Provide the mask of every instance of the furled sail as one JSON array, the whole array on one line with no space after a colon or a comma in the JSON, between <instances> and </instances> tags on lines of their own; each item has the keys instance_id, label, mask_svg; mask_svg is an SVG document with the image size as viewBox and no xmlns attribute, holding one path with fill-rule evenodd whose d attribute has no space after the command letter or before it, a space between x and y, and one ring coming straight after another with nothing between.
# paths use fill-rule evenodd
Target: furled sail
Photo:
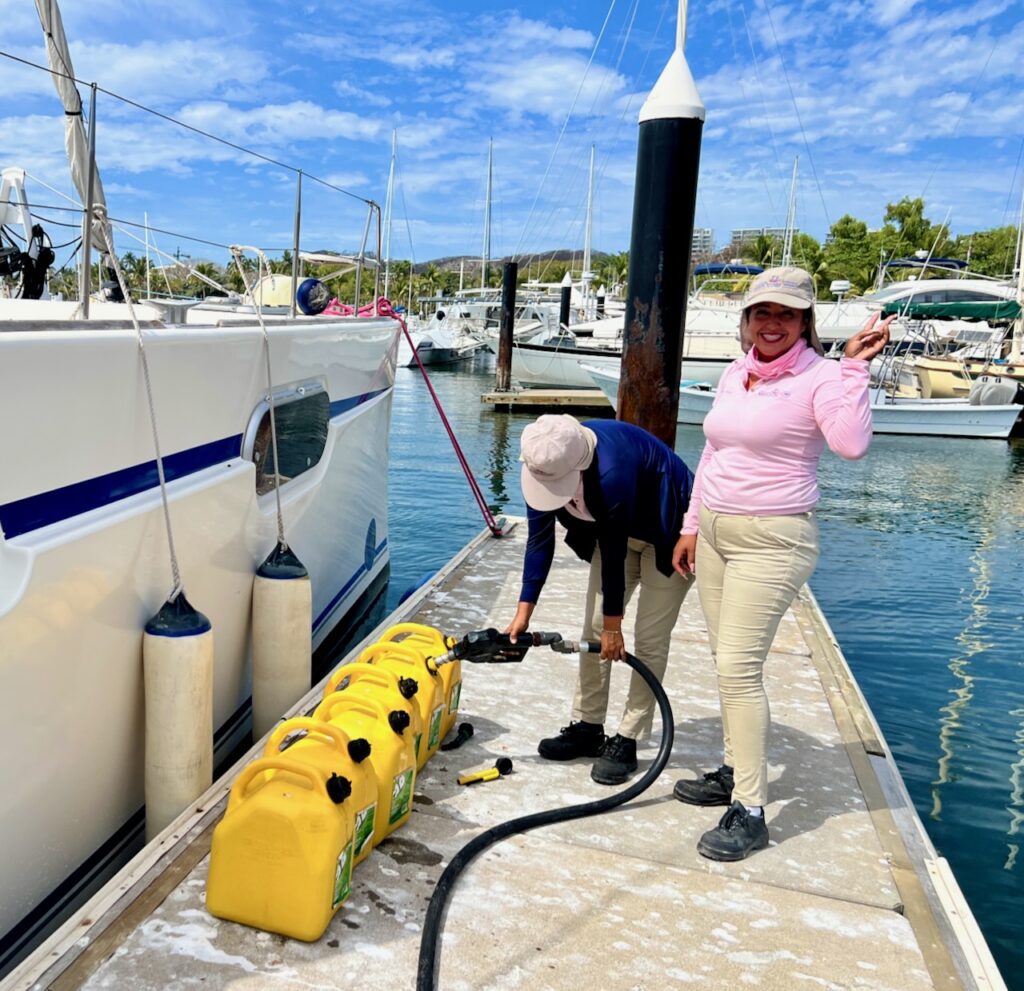
<instances>
[{"instance_id":1,"label":"furled sail","mask_svg":"<svg viewBox=\"0 0 1024 991\"><path fill-rule=\"evenodd\" d=\"M89 143L82 116L82 101L74 81L74 71L57 0L35 0L47 47L47 57L53 80L65 112L65 145L72 178L84 206L87 202L87 192L89 161ZM92 227L93 243L99 251L105 252L110 228L106 221L98 222L94 219ZM105 207L105 199L98 169L93 170L93 204Z\"/></svg>"}]
</instances>

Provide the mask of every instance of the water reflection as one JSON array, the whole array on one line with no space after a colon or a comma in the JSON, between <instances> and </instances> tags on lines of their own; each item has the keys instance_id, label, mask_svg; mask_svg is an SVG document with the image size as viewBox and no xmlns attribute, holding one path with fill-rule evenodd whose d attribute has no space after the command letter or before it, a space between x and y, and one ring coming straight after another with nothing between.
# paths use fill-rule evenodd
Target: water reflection
<instances>
[{"instance_id":1,"label":"water reflection","mask_svg":"<svg viewBox=\"0 0 1024 991\"><path fill-rule=\"evenodd\" d=\"M510 416L497 414L493 418L493 430L491 439L488 472L492 499L491 512L496 513L502 512L509 499L506 483L506 475L511 468L518 467L518 463L510 451L509 436ZM518 488L518 471L511 483Z\"/></svg>"},{"instance_id":2,"label":"water reflection","mask_svg":"<svg viewBox=\"0 0 1024 991\"><path fill-rule=\"evenodd\" d=\"M1006 807L1011 819L1006 835L1011 838L1017 836L1024 818L1024 783L1021 776L1024 771L1024 721L1021 721L1013 741L1018 747L1017 752L1018 760L1011 764L1010 773L1010 804ZM1011 841L1008 845L1008 856L1004 866L1004 870L1014 870L1019 844ZM1011 710L1011 716L1024 720L1024 709Z\"/></svg>"}]
</instances>

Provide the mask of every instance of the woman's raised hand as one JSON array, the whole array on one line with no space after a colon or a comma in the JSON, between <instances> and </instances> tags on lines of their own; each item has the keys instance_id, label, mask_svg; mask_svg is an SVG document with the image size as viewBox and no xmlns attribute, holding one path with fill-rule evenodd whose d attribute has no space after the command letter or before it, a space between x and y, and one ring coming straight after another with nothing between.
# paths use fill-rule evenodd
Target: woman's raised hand
<instances>
[{"instance_id":1,"label":"woman's raised hand","mask_svg":"<svg viewBox=\"0 0 1024 991\"><path fill-rule=\"evenodd\" d=\"M878 324L880 313L874 313L862 329L848 339L844 352L844 357L869 361L879 354L889 341L889 327L896 315L891 315Z\"/></svg>"}]
</instances>

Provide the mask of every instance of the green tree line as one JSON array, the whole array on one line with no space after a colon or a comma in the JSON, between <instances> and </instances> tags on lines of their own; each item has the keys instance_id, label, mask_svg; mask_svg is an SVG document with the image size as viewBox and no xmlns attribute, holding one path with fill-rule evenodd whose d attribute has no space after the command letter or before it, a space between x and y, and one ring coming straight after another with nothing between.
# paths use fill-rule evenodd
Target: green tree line
<instances>
[{"instance_id":1,"label":"green tree line","mask_svg":"<svg viewBox=\"0 0 1024 991\"><path fill-rule=\"evenodd\" d=\"M1017 227L1010 225L952 237L947 226L935 223L925 216L923 199L905 197L898 202L887 204L881 228L870 230L866 222L847 214L832 224L825 245L803 232L793 236L792 261L812 275L819 299L833 298L828 286L835 280L850 282L849 294L862 294L877 285L880 267L890 260L915 256L956 259L967 262L972 273L997 277L1012 277L1017 241ZM744 244L741 257L744 262L766 266L781 264L783 246L779 239L762 235ZM729 261L733 256L731 249L720 253L716 260ZM942 273L929 272L926 277L941 277Z\"/></svg>"}]
</instances>

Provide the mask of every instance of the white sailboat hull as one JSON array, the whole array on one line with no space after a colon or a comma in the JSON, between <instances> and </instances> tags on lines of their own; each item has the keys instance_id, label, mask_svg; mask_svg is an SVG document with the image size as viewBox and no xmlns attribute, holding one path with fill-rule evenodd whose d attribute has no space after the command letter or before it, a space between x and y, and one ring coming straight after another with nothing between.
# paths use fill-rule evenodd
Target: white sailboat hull
<instances>
[{"instance_id":1,"label":"white sailboat hull","mask_svg":"<svg viewBox=\"0 0 1024 991\"><path fill-rule=\"evenodd\" d=\"M8 746L0 772L0 842L4 851L0 873L0 939L35 909L138 813L143 803L143 707L141 630L172 589L168 550L156 474L148 406L135 334L125 324L0 323L0 414L7 428L0 494L0 718ZM224 327L149 326L145 336L177 553L187 597L212 622L215 646L214 705L217 757L223 757L245 732L250 685L250 608L253 571L277 542L274 492L256 495L256 465L245 452L265 411L266 377L261 329L251 323ZM275 396L326 394L330 402L323 455L281 487L286 538L312 575L315 647L388 570L387 463L397 324L389 320L310 319L269 325Z\"/></svg>"}]
</instances>

